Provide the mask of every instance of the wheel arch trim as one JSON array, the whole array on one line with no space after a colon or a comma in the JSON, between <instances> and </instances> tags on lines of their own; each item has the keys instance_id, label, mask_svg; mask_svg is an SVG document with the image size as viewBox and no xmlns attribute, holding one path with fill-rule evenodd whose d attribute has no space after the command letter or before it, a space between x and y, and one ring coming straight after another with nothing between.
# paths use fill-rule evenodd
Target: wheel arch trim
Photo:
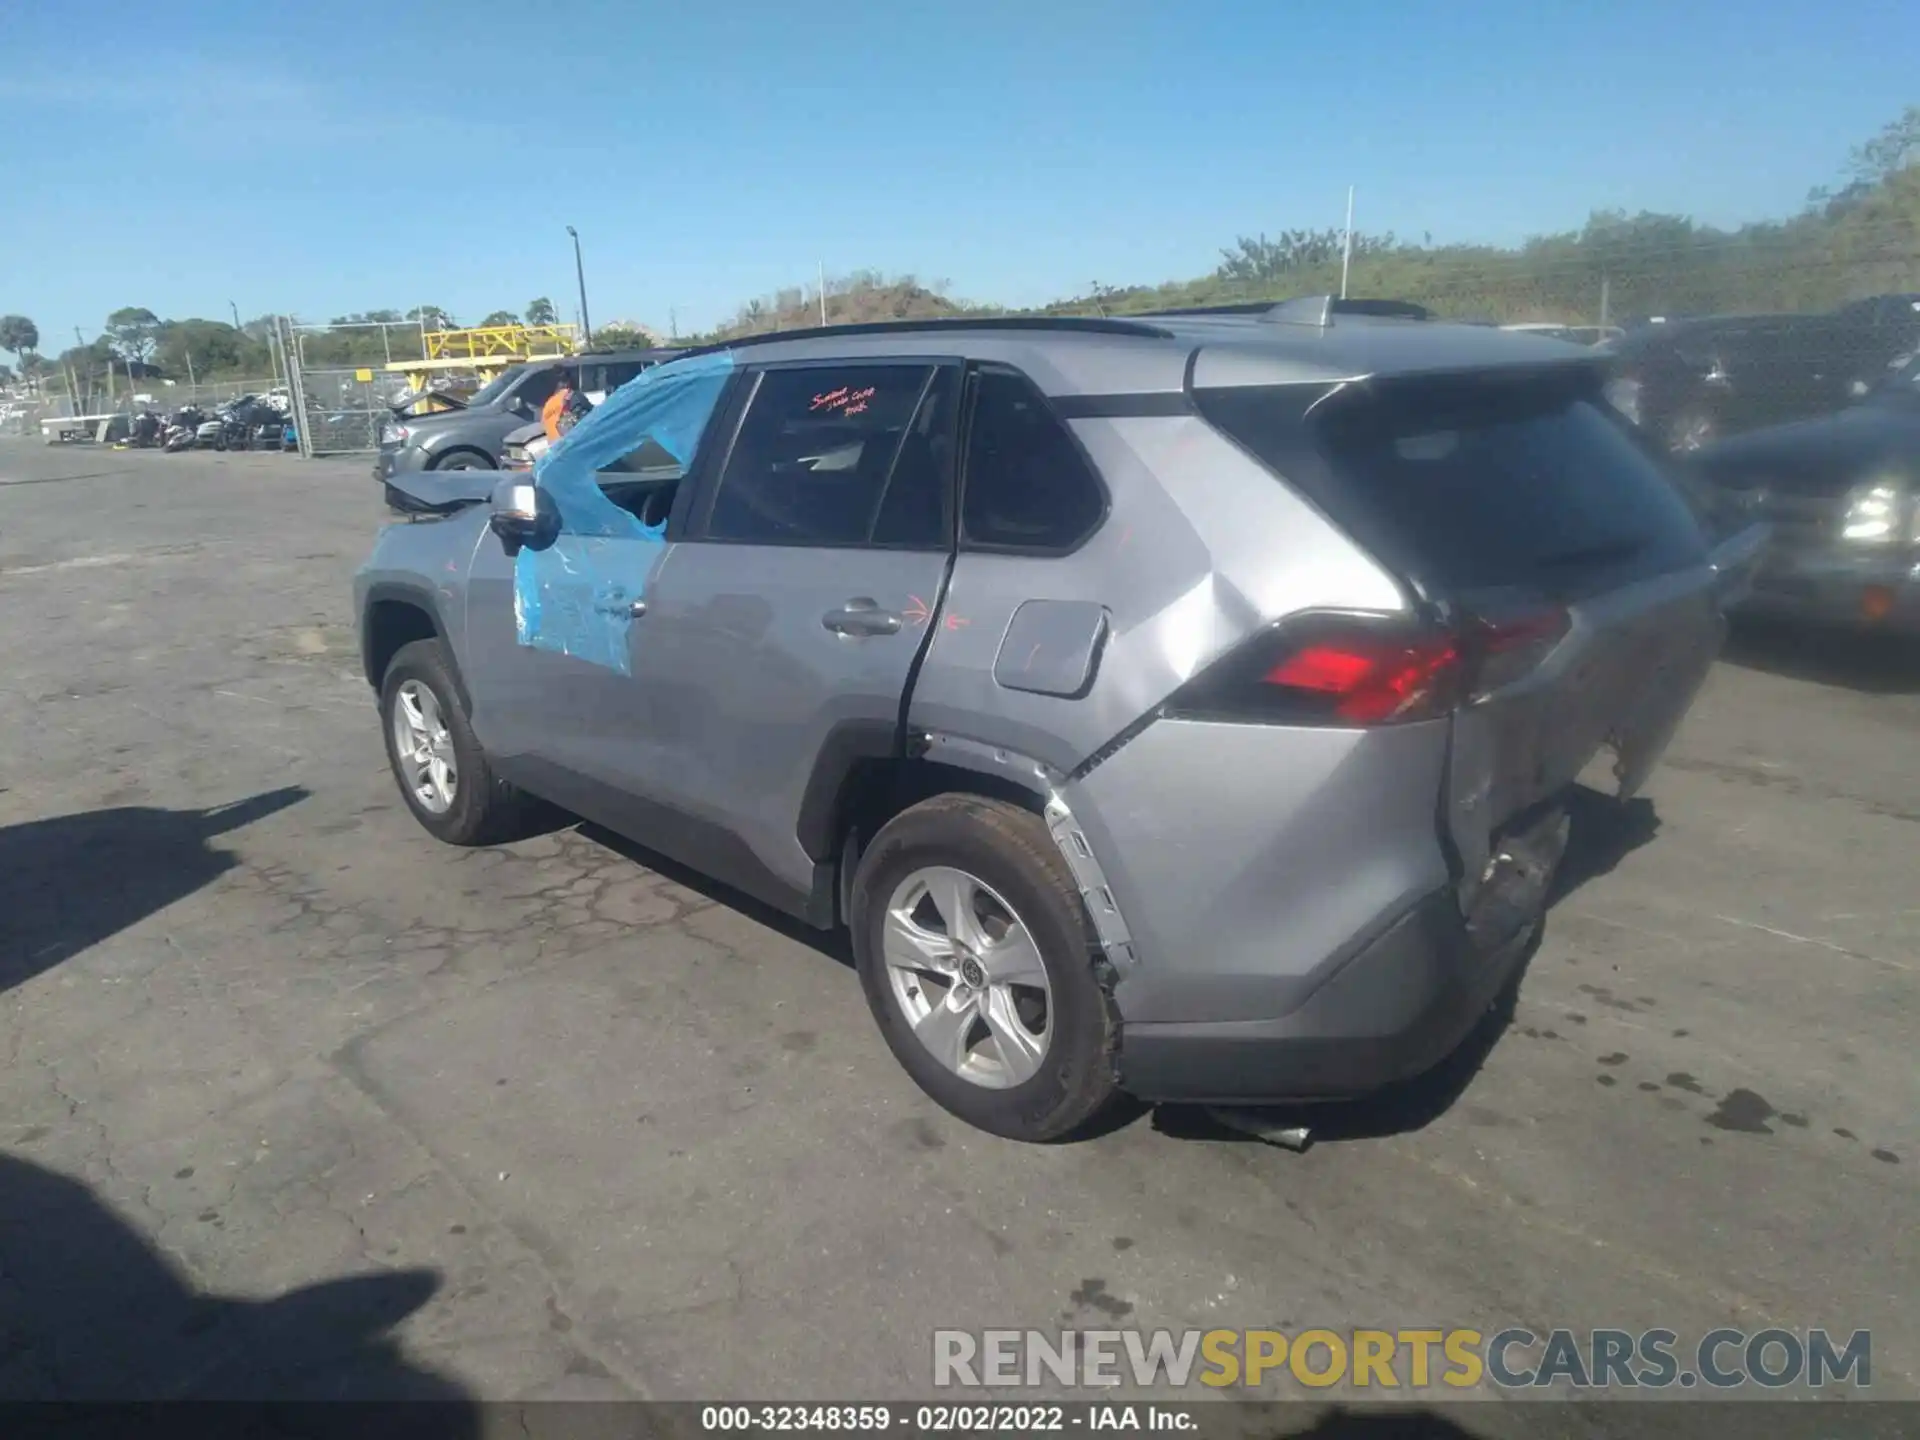
<instances>
[{"instance_id":1,"label":"wheel arch trim","mask_svg":"<svg viewBox=\"0 0 1920 1440\"><path fill-rule=\"evenodd\" d=\"M447 666L457 692L457 699L466 715L472 715L471 697L436 592L427 585L387 580L373 583L367 589L361 607L360 640L363 671L370 685L378 692L384 677L384 669L375 670L375 630L370 621L377 608L384 604L404 606L421 612L431 624L434 636L441 642Z\"/></svg>"},{"instance_id":2,"label":"wheel arch trim","mask_svg":"<svg viewBox=\"0 0 1920 1440\"><path fill-rule=\"evenodd\" d=\"M1038 760L1003 747L931 731L918 737L909 752L953 766L1011 781L1033 794L1055 845L1069 869L1093 925L1102 953L1117 972L1124 973L1139 963L1131 933L1093 845L1079 823L1063 791L1066 778Z\"/></svg>"}]
</instances>

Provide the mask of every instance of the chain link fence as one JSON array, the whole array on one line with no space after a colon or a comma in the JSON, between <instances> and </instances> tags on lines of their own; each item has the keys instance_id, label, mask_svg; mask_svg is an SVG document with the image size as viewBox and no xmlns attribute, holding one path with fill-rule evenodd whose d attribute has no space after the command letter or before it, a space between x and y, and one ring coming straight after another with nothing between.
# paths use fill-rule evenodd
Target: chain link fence
<instances>
[{"instance_id":1,"label":"chain link fence","mask_svg":"<svg viewBox=\"0 0 1920 1440\"><path fill-rule=\"evenodd\" d=\"M381 427L391 416L389 399L406 385L402 377L385 370L399 345L399 358L424 354L420 325L374 322L319 326L302 325L289 320L281 322L281 345L289 360L290 384L301 453L306 457L363 452L377 448Z\"/></svg>"},{"instance_id":2,"label":"chain link fence","mask_svg":"<svg viewBox=\"0 0 1920 1440\"><path fill-rule=\"evenodd\" d=\"M150 409L164 418L187 408L207 412L247 396L259 397L292 410L287 385L277 378L191 382L140 380L130 389L123 383L113 391L80 385L77 397L63 389L17 394L5 404L5 420L0 422L0 434L57 439L77 432L51 430L47 423L87 416L91 421L83 430L85 438L98 438L98 424L107 420L111 436L117 428L111 421Z\"/></svg>"},{"instance_id":3,"label":"chain link fence","mask_svg":"<svg viewBox=\"0 0 1920 1440\"><path fill-rule=\"evenodd\" d=\"M301 452L308 457L366 452L377 449L382 428L394 419L394 405L412 393L407 374L389 367L415 360L428 362L428 338L418 322L347 322L308 326L285 319L280 324L280 344L289 361L289 378Z\"/></svg>"}]
</instances>

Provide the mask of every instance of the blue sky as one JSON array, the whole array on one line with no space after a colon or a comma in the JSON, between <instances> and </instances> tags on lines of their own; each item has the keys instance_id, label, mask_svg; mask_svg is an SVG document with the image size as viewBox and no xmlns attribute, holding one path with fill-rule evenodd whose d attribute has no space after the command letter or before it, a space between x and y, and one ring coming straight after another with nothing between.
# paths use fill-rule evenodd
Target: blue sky
<instances>
[{"instance_id":1,"label":"blue sky","mask_svg":"<svg viewBox=\"0 0 1920 1440\"><path fill-rule=\"evenodd\" d=\"M1908 0L1460 0L1456 3L1164 0L838 0L420 0L320 5L232 0L5 0L0 20L0 310L32 314L51 347L127 303L174 317L289 311L313 321L352 309L437 303L467 321L544 293L572 312L571 222L584 237L592 318L710 327L750 296L867 266L948 282L955 296L1023 305L1104 283L1149 282L1204 273L1236 234L1341 224L1346 186L1357 185L1360 229L1500 242L1580 224L1593 207L1681 211L1720 225L1789 212L1840 169L1848 149L1920 99L1920 5Z\"/></svg>"}]
</instances>

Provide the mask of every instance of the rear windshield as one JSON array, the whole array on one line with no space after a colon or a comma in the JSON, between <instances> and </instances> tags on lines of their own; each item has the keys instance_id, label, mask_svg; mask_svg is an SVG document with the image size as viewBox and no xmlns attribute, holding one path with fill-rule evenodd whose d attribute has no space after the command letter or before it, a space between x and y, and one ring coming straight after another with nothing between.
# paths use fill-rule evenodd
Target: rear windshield
<instances>
[{"instance_id":1,"label":"rear windshield","mask_svg":"<svg viewBox=\"0 0 1920 1440\"><path fill-rule=\"evenodd\" d=\"M1449 591L1516 586L1563 594L1694 566L1706 560L1704 538L1691 510L1655 460L1583 381L1519 383L1474 379L1360 387L1330 396L1302 424L1296 387L1221 389L1195 396L1208 420L1300 488L1388 564L1432 588Z\"/></svg>"}]
</instances>

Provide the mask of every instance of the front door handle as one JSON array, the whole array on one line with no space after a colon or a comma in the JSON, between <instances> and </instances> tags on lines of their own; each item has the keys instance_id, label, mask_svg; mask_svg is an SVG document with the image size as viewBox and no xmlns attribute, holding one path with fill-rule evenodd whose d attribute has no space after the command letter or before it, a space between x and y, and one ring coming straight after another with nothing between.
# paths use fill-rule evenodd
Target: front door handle
<instances>
[{"instance_id":1,"label":"front door handle","mask_svg":"<svg viewBox=\"0 0 1920 1440\"><path fill-rule=\"evenodd\" d=\"M822 618L823 626L834 633L849 637L883 636L899 632L903 624L902 615L880 609L876 601L868 597L856 597L837 609L828 611Z\"/></svg>"}]
</instances>

